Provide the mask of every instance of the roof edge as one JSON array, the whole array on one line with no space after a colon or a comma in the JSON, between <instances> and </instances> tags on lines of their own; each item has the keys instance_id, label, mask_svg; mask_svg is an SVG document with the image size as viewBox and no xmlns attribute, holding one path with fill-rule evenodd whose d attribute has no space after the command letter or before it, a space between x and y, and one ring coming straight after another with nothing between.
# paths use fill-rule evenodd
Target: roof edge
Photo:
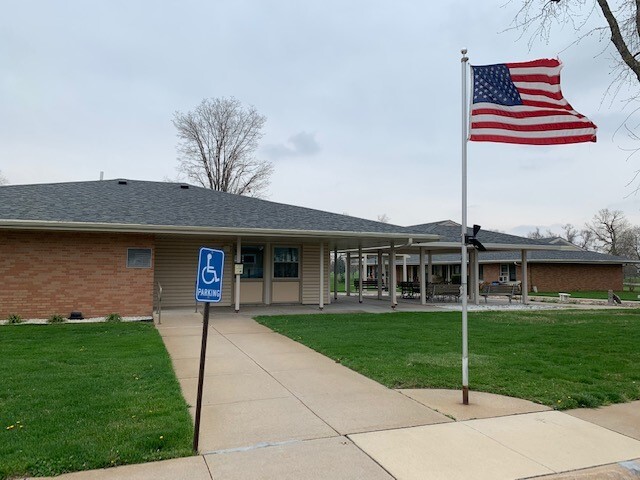
<instances>
[{"instance_id":1,"label":"roof edge","mask_svg":"<svg viewBox=\"0 0 640 480\"><path fill-rule=\"evenodd\" d=\"M83 231L141 233L168 233L190 235L213 233L224 236L275 236L322 237L339 237L350 238L354 237L367 238L388 238L409 239L410 243L416 239L427 242L439 240L439 236L434 234L419 234L412 232L395 232L391 233L373 232L341 231L306 230L287 230L252 228L214 227L201 227L193 226L189 227L166 225L153 225L87 222L64 222L0 219L0 229L50 230L67 231Z\"/></svg>"}]
</instances>

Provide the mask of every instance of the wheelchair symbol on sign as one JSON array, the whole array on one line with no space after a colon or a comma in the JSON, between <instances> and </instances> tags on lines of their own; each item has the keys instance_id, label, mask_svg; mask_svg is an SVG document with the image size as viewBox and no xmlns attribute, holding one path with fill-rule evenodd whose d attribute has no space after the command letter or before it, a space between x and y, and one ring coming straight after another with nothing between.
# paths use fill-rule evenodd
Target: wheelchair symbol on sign
<instances>
[{"instance_id":1,"label":"wheelchair symbol on sign","mask_svg":"<svg viewBox=\"0 0 640 480\"><path fill-rule=\"evenodd\" d=\"M203 282L208 285L215 282L219 282L220 280L215 269L211 264L211 261L213 256L210 252L207 255L207 264L202 270L201 274Z\"/></svg>"}]
</instances>

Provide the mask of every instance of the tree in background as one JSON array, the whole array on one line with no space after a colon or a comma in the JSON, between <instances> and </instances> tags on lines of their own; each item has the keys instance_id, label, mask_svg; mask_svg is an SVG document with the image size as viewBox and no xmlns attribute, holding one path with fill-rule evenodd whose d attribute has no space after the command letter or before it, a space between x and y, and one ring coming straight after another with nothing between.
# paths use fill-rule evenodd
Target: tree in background
<instances>
[{"instance_id":1,"label":"tree in background","mask_svg":"<svg viewBox=\"0 0 640 480\"><path fill-rule=\"evenodd\" d=\"M623 255L629 258L640 260L640 227L636 226L630 228L623 232L620 240L621 250Z\"/></svg>"},{"instance_id":2,"label":"tree in background","mask_svg":"<svg viewBox=\"0 0 640 480\"><path fill-rule=\"evenodd\" d=\"M553 237L557 236L549 230L546 231L547 235L543 234L540 229L540 227L536 227L535 230L532 231L527 234L527 238L534 239L540 239L548 237Z\"/></svg>"},{"instance_id":3,"label":"tree in background","mask_svg":"<svg viewBox=\"0 0 640 480\"><path fill-rule=\"evenodd\" d=\"M558 236L583 249L588 250L593 249L593 234L587 227L579 230L571 223L569 223L562 225L561 232Z\"/></svg>"},{"instance_id":4,"label":"tree in background","mask_svg":"<svg viewBox=\"0 0 640 480\"><path fill-rule=\"evenodd\" d=\"M511 29L520 30L523 34L531 32L530 45L537 39L548 42L554 26L561 28L568 26L574 29L575 35L575 45L588 36L598 36L600 41L610 42L608 45L613 47L612 57L612 82L608 90L614 97L624 85L630 86L633 91L628 101L637 101L640 97L640 32L640 2L636 0L620 0L615 3L605 0L518 0L521 6L513 21ZM640 141L637 122L630 122L630 118L639 110L635 107L622 126L632 141ZM634 174L628 185L632 184L640 177L640 168ZM599 25L593 27L592 19L598 16L601 20ZM638 152L640 148L627 149L632 156ZM633 192L640 190L639 184Z\"/></svg>"},{"instance_id":5,"label":"tree in background","mask_svg":"<svg viewBox=\"0 0 640 480\"><path fill-rule=\"evenodd\" d=\"M2 171L0 171L0 185L4 185L8 183L8 179L2 174Z\"/></svg>"},{"instance_id":6,"label":"tree in background","mask_svg":"<svg viewBox=\"0 0 640 480\"><path fill-rule=\"evenodd\" d=\"M390 221L390 220L389 216L385 213L377 215L377 221L383 223L389 223Z\"/></svg>"},{"instance_id":7,"label":"tree in background","mask_svg":"<svg viewBox=\"0 0 640 480\"><path fill-rule=\"evenodd\" d=\"M640 81L640 61L637 56L640 49L640 18L637 14L637 0L621 0L614 4L607 0L520 0L521 6L513 21L512 28L519 29L524 33L532 31L531 44L536 38L548 43L552 28L556 25L562 28L568 25L574 29L576 36L576 43L587 36L598 35L601 40L609 40L617 53L614 57L614 76L617 81L630 81L637 86ZM604 22L592 28L589 23L595 12L599 12Z\"/></svg>"},{"instance_id":8,"label":"tree in background","mask_svg":"<svg viewBox=\"0 0 640 480\"><path fill-rule=\"evenodd\" d=\"M207 188L230 193L260 197L268 186L273 169L272 164L265 160L256 159L255 155L266 119L252 106L244 108L240 102L234 98L206 98L192 111L186 113L175 112L173 119L179 141L177 148L180 163L179 170L190 179Z\"/></svg>"},{"instance_id":9,"label":"tree in background","mask_svg":"<svg viewBox=\"0 0 640 480\"><path fill-rule=\"evenodd\" d=\"M623 248L622 241L625 235L625 232L631 228L622 211L618 210L610 210L606 208L600 210L594 216L591 222L585 225L588 230L592 232L596 249L599 251L613 255L623 255Z\"/></svg>"}]
</instances>

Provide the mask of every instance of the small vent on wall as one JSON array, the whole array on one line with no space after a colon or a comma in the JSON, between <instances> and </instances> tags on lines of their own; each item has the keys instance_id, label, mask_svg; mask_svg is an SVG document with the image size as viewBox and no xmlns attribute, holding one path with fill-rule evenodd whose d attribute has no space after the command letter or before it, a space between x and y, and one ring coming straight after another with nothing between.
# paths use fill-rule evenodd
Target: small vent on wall
<instances>
[{"instance_id":1,"label":"small vent on wall","mask_svg":"<svg viewBox=\"0 0 640 480\"><path fill-rule=\"evenodd\" d=\"M121 185L126 185L128 184L127 180L118 180L118 184Z\"/></svg>"}]
</instances>

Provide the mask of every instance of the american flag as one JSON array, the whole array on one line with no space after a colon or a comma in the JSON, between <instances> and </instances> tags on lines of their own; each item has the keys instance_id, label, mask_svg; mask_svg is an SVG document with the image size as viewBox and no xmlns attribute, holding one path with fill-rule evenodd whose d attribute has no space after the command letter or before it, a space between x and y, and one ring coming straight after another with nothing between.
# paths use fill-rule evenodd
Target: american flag
<instances>
[{"instance_id":1,"label":"american flag","mask_svg":"<svg viewBox=\"0 0 640 480\"><path fill-rule=\"evenodd\" d=\"M539 145L546 145L588 142L595 142L597 127L587 118L574 110L562 95L560 84L560 72L562 65L558 59L540 59L535 61L479 66L472 66L473 90L470 137L470 141L479 141Z\"/></svg>"}]
</instances>

